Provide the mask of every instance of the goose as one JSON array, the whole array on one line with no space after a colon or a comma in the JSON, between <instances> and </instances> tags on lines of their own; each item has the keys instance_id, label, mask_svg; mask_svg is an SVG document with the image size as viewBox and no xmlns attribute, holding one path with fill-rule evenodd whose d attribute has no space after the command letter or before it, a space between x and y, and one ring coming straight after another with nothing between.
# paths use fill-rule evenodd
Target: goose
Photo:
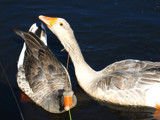
<instances>
[{"instance_id":1,"label":"goose","mask_svg":"<svg viewBox=\"0 0 160 120\"><path fill-rule=\"evenodd\" d=\"M75 106L77 102L77 99L72 90L71 82L70 81L70 77L65 67L59 62L55 56L47 46L47 38L46 31L42 23L38 28L35 22L30 28L28 33L20 31L21 30L14 29L14 32L18 35L23 38L25 42L23 46L22 50L20 54L17 66L18 70L17 77L17 82L20 89L35 103L41 107L45 110L51 113L62 113L66 111L67 111Z\"/></svg>"},{"instance_id":2,"label":"goose","mask_svg":"<svg viewBox=\"0 0 160 120\"><path fill-rule=\"evenodd\" d=\"M141 61L139 60L128 59L112 63L103 69L99 71L96 71L91 68L86 62L81 52L80 48L74 35L74 33L68 22L65 19L56 17L49 17L41 15L40 14L39 19L44 22L47 26L57 37L66 50L69 54L73 63L75 69L75 73L78 83L84 91L96 100L101 101L105 103L112 103L116 105L128 106L133 108L133 106L135 107L139 106L140 107L148 107L157 108L160 104L160 93L159 95L160 87L160 62Z\"/></svg>"}]
</instances>

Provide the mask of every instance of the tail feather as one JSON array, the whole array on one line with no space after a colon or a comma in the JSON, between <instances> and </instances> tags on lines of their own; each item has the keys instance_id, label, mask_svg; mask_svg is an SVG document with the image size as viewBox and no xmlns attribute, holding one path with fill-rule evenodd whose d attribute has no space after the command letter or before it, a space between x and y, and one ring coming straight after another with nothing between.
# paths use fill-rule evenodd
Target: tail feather
<instances>
[{"instance_id":1,"label":"tail feather","mask_svg":"<svg viewBox=\"0 0 160 120\"><path fill-rule=\"evenodd\" d=\"M23 32L17 29L13 29L14 32L19 36L23 38Z\"/></svg>"},{"instance_id":2,"label":"tail feather","mask_svg":"<svg viewBox=\"0 0 160 120\"><path fill-rule=\"evenodd\" d=\"M41 44L37 41L41 41L39 40L35 40L39 38L34 38L34 36L33 36L28 33L15 29L13 31L18 35L24 39L25 41L25 42L29 48L32 48L33 45L36 49L37 47L35 46L41 46Z\"/></svg>"},{"instance_id":3,"label":"tail feather","mask_svg":"<svg viewBox=\"0 0 160 120\"><path fill-rule=\"evenodd\" d=\"M32 52L35 57L39 57L36 55L38 55L37 53L40 48L41 50L44 46L45 44L47 47L47 37L45 28L43 24L41 24L38 28L35 22L30 28L29 31L29 33L24 32L16 29L13 29L14 32L25 40L25 42L23 46L22 50L20 54L17 66L19 68L22 64L23 66L24 60L24 59L26 48L26 46L28 51L32 51Z\"/></svg>"},{"instance_id":4,"label":"tail feather","mask_svg":"<svg viewBox=\"0 0 160 120\"><path fill-rule=\"evenodd\" d=\"M30 26L29 32L35 33L38 28L35 22L31 27Z\"/></svg>"},{"instance_id":5,"label":"tail feather","mask_svg":"<svg viewBox=\"0 0 160 120\"><path fill-rule=\"evenodd\" d=\"M45 28L43 24L41 24L38 28L35 22L30 28L29 31L29 33L32 33L36 35L36 37L37 35L39 39L40 38L41 42L42 40L47 47L47 37Z\"/></svg>"},{"instance_id":6,"label":"tail feather","mask_svg":"<svg viewBox=\"0 0 160 120\"><path fill-rule=\"evenodd\" d=\"M25 40L25 43L27 47L28 51L32 51L32 53L37 59L38 57L38 53L39 49L43 49L43 47L45 47L44 43L36 36L35 38L35 36L28 33L23 32L19 30L14 29L14 32Z\"/></svg>"},{"instance_id":7,"label":"tail feather","mask_svg":"<svg viewBox=\"0 0 160 120\"><path fill-rule=\"evenodd\" d=\"M45 44L47 47L47 37L46 30L43 24L41 24L41 27L43 31L40 38L41 38L41 39Z\"/></svg>"}]
</instances>

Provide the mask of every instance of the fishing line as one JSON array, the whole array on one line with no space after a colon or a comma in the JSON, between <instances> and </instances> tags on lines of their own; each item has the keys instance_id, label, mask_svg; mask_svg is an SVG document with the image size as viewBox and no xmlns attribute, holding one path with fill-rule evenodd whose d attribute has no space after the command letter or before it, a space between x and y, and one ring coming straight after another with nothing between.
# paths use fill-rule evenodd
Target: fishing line
<instances>
[{"instance_id":1,"label":"fishing line","mask_svg":"<svg viewBox=\"0 0 160 120\"><path fill-rule=\"evenodd\" d=\"M69 54L68 52L67 62L66 69L68 70L69 58ZM69 108L69 116L70 120L72 120L72 118L71 113ZM66 80L68 83L67 78L67 73L66 76ZM67 86L67 88L68 88L68 87Z\"/></svg>"},{"instance_id":2,"label":"fishing line","mask_svg":"<svg viewBox=\"0 0 160 120\"><path fill-rule=\"evenodd\" d=\"M5 77L10 88L13 96L16 103L21 116L22 120L24 120L24 118L21 110L16 97L15 95L12 87L7 76L4 68L1 62L0 61L0 65Z\"/></svg>"}]
</instances>

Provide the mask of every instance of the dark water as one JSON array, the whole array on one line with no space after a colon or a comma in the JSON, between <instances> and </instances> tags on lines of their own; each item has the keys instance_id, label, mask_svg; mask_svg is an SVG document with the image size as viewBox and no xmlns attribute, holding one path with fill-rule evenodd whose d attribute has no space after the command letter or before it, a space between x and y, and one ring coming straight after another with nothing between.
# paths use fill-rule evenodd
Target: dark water
<instances>
[{"instance_id":1,"label":"dark water","mask_svg":"<svg viewBox=\"0 0 160 120\"><path fill-rule=\"evenodd\" d=\"M0 45L0 60L4 67L9 80L20 105L25 120L69 120L68 112L58 115L48 113L35 105L30 103L20 103L20 91L16 83L17 61L24 41L11 31L14 28L20 29L27 32L29 28L34 22L41 23L41 21L37 19L39 15L54 16L65 18L69 22L75 33L75 35L86 60L89 65L96 70L100 70L113 62L125 59L134 59L154 61L160 61L160 0L25 0L27 1L19 0L1 0L0 3ZM111 109L108 107L95 101L85 94L85 92L79 87L75 77L72 63L70 62L69 72L72 80L73 88L78 98L78 103L76 107L71 110L73 120L130 120L141 119L150 120L154 119L152 113L130 112L129 113L121 110L117 110L117 108ZM0 119L9 120L15 119L16 120L21 120L21 118L16 104L8 84L0 68L1 77L0 82ZM58 58L65 66L68 53L59 51L64 48L63 47L55 36L47 29L49 48L55 53Z\"/></svg>"}]
</instances>

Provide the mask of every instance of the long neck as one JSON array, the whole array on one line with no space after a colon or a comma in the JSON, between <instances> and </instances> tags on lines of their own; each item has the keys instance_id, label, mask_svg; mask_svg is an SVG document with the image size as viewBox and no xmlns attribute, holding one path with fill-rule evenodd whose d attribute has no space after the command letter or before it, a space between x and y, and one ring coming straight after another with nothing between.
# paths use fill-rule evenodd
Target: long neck
<instances>
[{"instance_id":1,"label":"long neck","mask_svg":"<svg viewBox=\"0 0 160 120\"><path fill-rule=\"evenodd\" d=\"M86 91L86 86L88 89L88 87L93 81L97 76L97 72L95 71L86 63L82 54L79 46L73 34L69 34L72 36L62 36L64 37L59 39L64 39L62 43L65 48L70 55L71 58L75 68L75 71L77 79L81 87L85 89Z\"/></svg>"}]
</instances>

